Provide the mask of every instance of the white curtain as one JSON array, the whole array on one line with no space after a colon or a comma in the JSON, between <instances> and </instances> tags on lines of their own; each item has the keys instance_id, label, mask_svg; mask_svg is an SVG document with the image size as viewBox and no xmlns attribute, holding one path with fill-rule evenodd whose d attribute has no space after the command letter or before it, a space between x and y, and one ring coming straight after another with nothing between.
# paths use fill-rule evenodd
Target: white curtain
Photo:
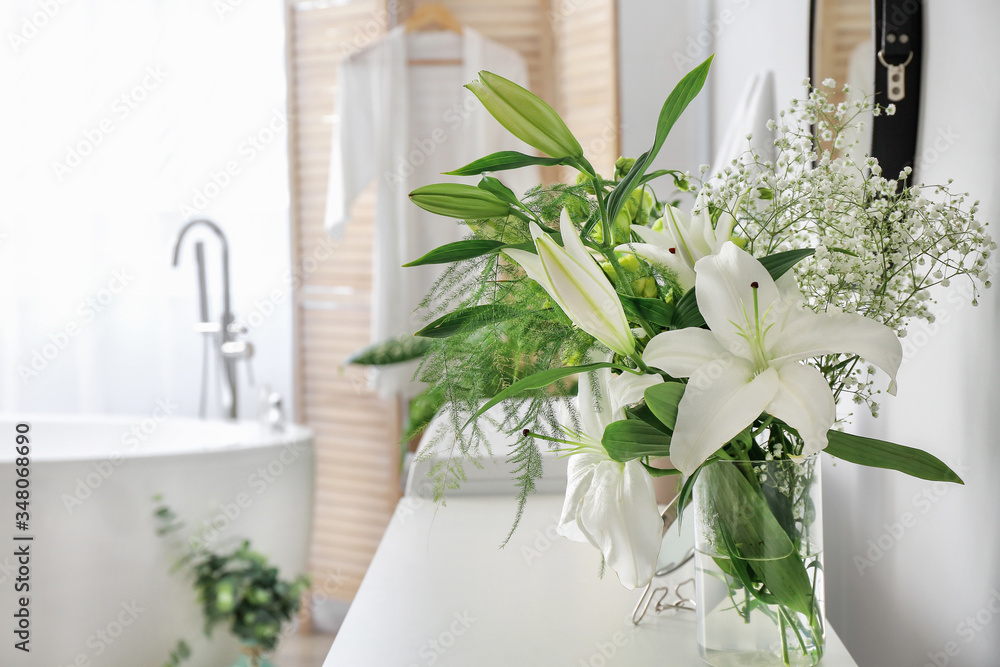
<instances>
[{"instance_id":1,"label":"white curtain","mask_svg":"<svg viewBox=\"0 0 1000 667\"><path fill-rule=\"evenodd\" d=\"M212 217L230 237L234 310L247 324L258 351L253 363L256 376L289 395L291 386L287 175L283 3L279 0L244 2L233 0L73 0L13 0L0 8L0 74L5 101L0 107L2 133L0 243L0 411L149 414L159 398L177 406L177 415L197 413L203 342L191 327L198 318L193 240L205 240L211 317L218 318L221 306L220 246L209 233L188 234L178 269L171 268L170 248L178 228L190 217ZM243 407L252 415L256 397L243 375Z\"/></svg>"}]
</instances>

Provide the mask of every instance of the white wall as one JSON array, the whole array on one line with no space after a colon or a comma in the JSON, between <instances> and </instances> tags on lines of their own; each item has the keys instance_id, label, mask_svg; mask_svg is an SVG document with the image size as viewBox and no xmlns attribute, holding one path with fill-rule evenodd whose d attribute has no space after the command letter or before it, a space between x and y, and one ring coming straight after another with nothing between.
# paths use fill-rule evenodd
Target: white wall
<instances>
[{"instance_id":1,"label":"white wall","mask_svg":"<svg viewBox=\"0 0 1000 667\"><path fill-rule=\"evenodd\" d=\"M0 174L5 212L0 221L0 307L4 311L0 353L0 410L11 412L125 413L150 414L159 398L178 406L176 414L197 414L203 344L191 328L197 317L193 244L184 248L179 269L170 267L170 248L178 228L192 215L213 218L230 237L234 311L251 324L256 377L291 397L291 310L285 278L289 269L283 3L182 0L139 0L127 3L86 0L46 3L18 0L0 8L0 72L6 101L0 112L6 135ZM199 232L206 241L212 317L218 317L221 304L218 245L213 237ZM244 386L246 415L256 409L256 391ZM114 281L115 271L124 271L126 286ZM88 299L103 299L98 308L86 305Z\"/></svg>"},{"instance_id":2,"label":"white wall","mask_svg":"<svg viewBox=\"0 0 1000 667\"><path fill-rule=\"evenodd\" d=\"M914 327L906 340L907 358L899 375L899 396L882 400L881 418L857 424L861 432L929 450L959 469L967 484L963 487L932 484L897 474L843 464L825 465L824 492L828 612L832 623L860 665L880 667L942 665L977 667L996 664L1000 649L1000 619L993 620L1000 605L1000 528L998 524L1000 457L996 434L1000 432L1000 365L997 293L986 291L977 309L956 293L941 296L937 328ZM774 69L779 109L802 92L801 82L808 72L808 3L800 0L722 0L675 3L622 0L620 33L626 153L645 151L661 101L679 75L671 55L705 39L705 25L715 37L697 55L697 62L714 50L716 57L710 79L711 115L685 120L684 137L674 137L674 164L697 165L710 157L692 137L708 130L713 151L722 138L747 78L764 68ZM923 158L921 180L932 183L955 177L957 186L983 200L981 219L1000 220L1000 200L994 192L1000 177L1000 86L989 68L1000 59L1000 42L993 33L1000 22L1000 5L988 0L926 1L927 48L920 153ZM869 550L880 542L889 548Z\"/></svg>"},{"instance_id":3,"label":"white wall","mask_svg":"<svg viewBox=\"0 0 1000 667\"><path fill-rule=\"evenodd\" d=\"M644 0L620 0L618 4L619 78L621 137L621 153L629 157L636 157L650 148L654 137L657 119L662 105L670 91L683 76L712 53L707 4L689 2L683 3L651 2ZM654 169L664 168L685 170L696 174L700 165L709 162L709 124L705 122L709 112L710 90L707 86L673 128L654 164ZM658 181L661 196L669 196L669 178Z\"/></svg>"},{"instance_id":4,"label":"white wall","mask_svg":"<svg viewBox=\"0 0 1000 667\"><path fill-rule=\"evenodd\" d=\"M875 436L927 449L957 468L967 484L963 487L933 484L890 473L854 470L842 463L826 477L827 566L833 586L829 590L832 620L862 665L944 665L977 667L996 664L1000 649L1000 622L994 620L1000 608L1000 529L998 525L1000 452L997 448L1000 358L997 353L998 326L996 289L984 292L976 309L954 289L941 293L937 326L913 327L904 342L906 359L900 373L898 397L884 399L881 417L864 427ZM1000 5L988 0L925 1L926 48L919 155L923 158L920 180L931 184L955 177L955 188L983 199L982 220L1000 221L1000 198L995 194L1000 168L994 157L1000 147L1000 87L986 65L1000 61L1000 45L993 31L1000 19Z\"/></svg>"}]
</instances>

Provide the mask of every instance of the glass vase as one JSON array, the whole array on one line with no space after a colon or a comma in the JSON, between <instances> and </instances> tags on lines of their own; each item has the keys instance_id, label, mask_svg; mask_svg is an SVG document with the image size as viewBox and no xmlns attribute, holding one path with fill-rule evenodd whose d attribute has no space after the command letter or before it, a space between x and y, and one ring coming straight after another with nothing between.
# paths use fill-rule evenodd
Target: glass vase
<instances>
[{"instance_id":1,"label":"glass vase","mask_svg":"<svg viewBox=\"0 0 1000 667\"><path fill-rule=\"evenodd\" d=\"M745 461L715 461L703 467L694 483L693 498L695 515L697 630L699 650L704 660L715 667L750 666L809 666L818 664L825 649L825 627L820 462L818 455L799 460Z\"/></svg>"}]
</instances>

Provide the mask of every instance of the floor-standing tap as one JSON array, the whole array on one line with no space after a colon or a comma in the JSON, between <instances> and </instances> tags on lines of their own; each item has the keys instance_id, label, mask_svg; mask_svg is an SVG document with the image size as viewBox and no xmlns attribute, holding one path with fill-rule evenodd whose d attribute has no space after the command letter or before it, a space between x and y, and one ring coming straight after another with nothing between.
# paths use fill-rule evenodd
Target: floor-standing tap
<instances>
[{"instance_id":1,"label":"floor-standing tap","mask_svg":"<svg viewBox=\"0 0 1000 667\"><path fill-rule=\"evenodd\" d=\"M219 322L209 321L207 303L207 292L204 268L204 254L202 242L196 242L196 259L198 268L199 294L199 309L201 320L195 327L198 332L215 337L217 334L217 349L223 366L225 379L228 390L227 416L233 419L237 418L238 390L236 363L241 359L249 360L253 353L253 346L248 342L237 337L246 333L246 329L237 325L231 307L229 263L229 252L227 239L220 227L208 219L196 219L188 222L180 229L173 248L173 267L178 266L181 243L188 230L196 225L205 225L218 236L221 244L223 307ZM204 416L206 386L203 372L202 401L202 416Z\"/></svg>"}]
</instances>

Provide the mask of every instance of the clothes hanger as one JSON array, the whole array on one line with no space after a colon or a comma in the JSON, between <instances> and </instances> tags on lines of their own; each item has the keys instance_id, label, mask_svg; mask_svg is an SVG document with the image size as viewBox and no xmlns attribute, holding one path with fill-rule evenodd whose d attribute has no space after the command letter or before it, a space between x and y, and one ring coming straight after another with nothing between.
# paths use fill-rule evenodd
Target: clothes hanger
<instances>
[{"instance_id":1,"label":"clothes hanger","mask_svg":"<svg viewBox=\"0 0 1000 667\"><path fill-rule=\"evenodd\" d=\"M419 6L404 23L406 33L426 31L441 30L453 32L461 35L463 31L463 25L448 8L439 3L431 2ZM463 62L461 58L452 58L450 59L408 59L408 65L461 65Z\"/></svg>"}]
</instances>

